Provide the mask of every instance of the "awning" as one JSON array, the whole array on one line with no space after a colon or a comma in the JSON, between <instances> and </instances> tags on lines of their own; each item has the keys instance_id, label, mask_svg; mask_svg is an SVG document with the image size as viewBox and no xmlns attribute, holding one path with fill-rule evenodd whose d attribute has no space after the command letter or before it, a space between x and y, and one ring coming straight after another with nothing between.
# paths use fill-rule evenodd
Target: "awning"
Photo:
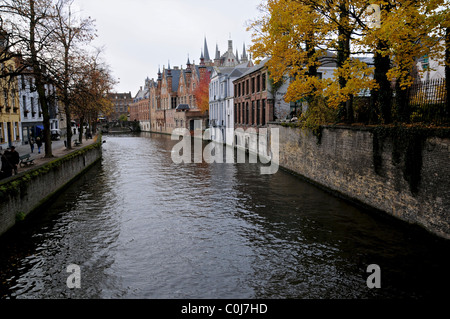
<instances>
[{"instance_id":1,"label":"awning","mask_svg":"<svg viewBox=\"0 0 450 319\"><path fill-rule=\"evenodd\" d=\"M176 110L189 110L190 108L188 104L181 104L177 106Z\"/></svg>"}]
</instances>

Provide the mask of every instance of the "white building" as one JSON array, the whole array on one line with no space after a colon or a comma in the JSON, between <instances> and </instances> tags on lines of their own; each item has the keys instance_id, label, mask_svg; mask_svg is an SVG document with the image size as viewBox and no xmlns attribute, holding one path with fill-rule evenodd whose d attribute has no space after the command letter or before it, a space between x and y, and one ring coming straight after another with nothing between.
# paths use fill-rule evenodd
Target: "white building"
<instances>
[{"instance_id":1,"label":"white building","mask_svg":"<svg viewBox=\"0 0 450 319\"><path fill-rule=\"evenodd\" d=\"M221 55L216 44L216 51L209 89L209 138L214 141L227 144L232 145L233 141L233 136L228 136L234 128L234 89L233 80L239 77L249 69L253 65L251 61L247 56L244 43L241 58L239 58L238 52L233 53L233 45L232 40L228 40L228 48L226 52Z\"/></svg>"},{"instance_id":2,"label":"white building","mask_svg":"<svg viewBox=\"0 0 450 319\"><path fill-rule=\"evenodd\" d=\"M31 136L35 137L41 134L44 128L43 125L43 114L39 99L38 93L35 88L34 83L34 78L30 75L21 74L19 81L20 116L21 118L21 127L20 131L22 143L27 144ZM56 90L54 86L50 84L46 84L45 86L47 101L49 107L50 125L50 130L60 130L59 108L58 108L56 96Z\"/></svg>"},{"instance_id":3,"label":"white building","mask_svg":"<svg viewBox=\"0 0 450 319\"><path fill-rule=\"evenodd\" d=\"M420 73L420 77L421 81L437 80L445 78L445 64L443 59L439 60L426 57L422 57L424 58L419 59L417 63L417 68Z\"/></svg>"},{"instance_id":4,"label":"white building","mask_svg":"<svg viewBox=\"0 0 450 319\"><path fill-rule=\"evenodd\" d=\"M247 63L243 63L232 67L214 67L211 76L211 80L209 88L209 112L210 134L210 139L217 142L232 145L233 143L233 135L229 136L234 128L234 88L233 81L247 71L249 68Z\"/></svg>"}]
</instances>

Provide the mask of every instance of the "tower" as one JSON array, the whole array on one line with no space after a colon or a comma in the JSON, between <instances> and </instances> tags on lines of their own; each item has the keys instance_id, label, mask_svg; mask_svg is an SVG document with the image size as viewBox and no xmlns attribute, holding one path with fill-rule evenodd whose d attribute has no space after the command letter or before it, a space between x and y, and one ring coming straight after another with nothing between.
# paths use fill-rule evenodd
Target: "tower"
<instances>
[{"instance_id":1,"label":"tower","mask_svg":"<svg viewBox=\"0 0 450 319\"><path fill-rule=\"evenodd\" d=\"M241 57L241 61L242 63L247 62L248 62L248 59L245 48L245 42L243 45L243 49L242 53L243 52Z\"/></svg>"},{"instance_id":2,"label":"tower","mask_svg":"<svg viewBox=\"0 0 450 319\"><path fill-rule=\"evenodd\" d=\"M209 63L212 62L209 55L209 52L207 44L206 38L205 36L204 43L204 49L203 47L204 55L204 59L205 63Z\"/></svg>"},{"instance_id":3,"label":"tower","mask_svg":"<svg viewBox=\"0 0 450 319\"><path fill-rule=\"evenodd\" d=\"M220 52L218 48L218 46L216 43L216 49L214 63L215 66L220 66Z\"/></svg>"}]
</instances>

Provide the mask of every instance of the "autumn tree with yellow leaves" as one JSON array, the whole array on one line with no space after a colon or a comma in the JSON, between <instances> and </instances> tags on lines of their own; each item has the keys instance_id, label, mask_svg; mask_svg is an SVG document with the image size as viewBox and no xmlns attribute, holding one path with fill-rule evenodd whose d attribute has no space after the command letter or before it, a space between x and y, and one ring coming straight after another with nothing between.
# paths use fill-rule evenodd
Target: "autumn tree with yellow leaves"
<instances>
[{"instance_id":1,"label":"autumn tree with yellow leaves","mask_svg":"<svg viewBox=\"0 0 450 319\"><path fill-rule=\"evenodd\" d=\"M448 4L441 0L404 0L402 1L380 1L380 22L377 28L366 28L362 40L368 51L374 53L375 71L375 78L379 86L377 90L372 90L372 122L379 120L385 123L389 123L394 120L408 123L410 116L407 93L414 80L414 71L418 59L424 56L440 59L444 49L441 40L446 22L444 17L448 12ZM392 99L392 90L395 90L395 100Z\"/></svg>"},{"instance_id":2,"label":"autumn tree with yellow leaves","mask_svg":"<svg viewBox=\"0 0 450 319\"><path fill-rule=\"evenodd\" d=\"M327 0L267 0L260 6L263 16L252 23L248 29L253 31L253 44L250 50L256 59L271 58L266 64L274 84L289 76L290 82L286 98L286 102L304 100L309 102L308 113L301 116L311 123L319 124L336 121L353 122L353 99L363 91L371 90L370 119L372 123L389 123L395 120L407 121L409 117L406 93L413 80L413 72L417 59L425 55L431 56L443 51L438 39L444 35L448 27L448 2L443 0L393 1ZM336 63L337 68L332 78L321 79L317 78L317 67L331 59ZM365 63L359 56L373 56L373 63ZM324 112L332 115L334 110L334 117L316 116ZM396 100L394 104L392 83L395 83Z\"/></svg>"},{"instance_id":3,"label":"autumn tree with yellow leaves","mask_svg":"<svg viewBox=\"0 0 450 319\"><path fill-rule=\"evenodd\" d=\"M346 122L353 122L352 97L364 89L369 89L375 86L374 81L367 76L372 71L370 66L360 60L354 59L352 55L356 54L350 45L352 37L356 37L357 21L353 16L359 17L364 14L366 6L361 5L357 7L350 1L341 1L335 5L328 1L298 0L270 0L261 6L266 13L261 19L254 22L250 27L253 31L253 43L251 50L256 58L271 57L267 63L270 74L275 83L282 80L287 75L290 79L290 83L286 97L287 101L308 100L310 113L319 114L313 109L325 104ZM328 62L333 62L337 64L338 70L331 79L318 79L317 70L319 66ZM357 50L361 49L357 46L353 47ZM333 117L328 121L335 121Z\"/></svg>"}]
</instances>

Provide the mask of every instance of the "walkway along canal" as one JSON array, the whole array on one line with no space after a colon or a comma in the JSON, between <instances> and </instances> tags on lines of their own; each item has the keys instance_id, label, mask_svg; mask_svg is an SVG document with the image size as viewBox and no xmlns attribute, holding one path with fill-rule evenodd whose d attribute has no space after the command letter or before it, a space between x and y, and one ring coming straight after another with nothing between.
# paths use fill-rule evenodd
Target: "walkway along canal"
<instances>
[{"instance_id":1,"label":"walkway along canal","mask_svg":"<svg viewBox=\"0 0 450 319\"><path fill-rule=\"evenodd\" d=\"M0 296L6 298L446 298L442 292L447 286L446 273L450 265L447 256L450 246L449 241L433 235L419 227L410 225L385 214L376 214L351 205L281 170L272 175L260 175L260 164L209 164L205 163L175 164L171 159L171 151L176 142L166 135L143 133L104 136L103 158L38 214L34 214L0 238ZM380 288L369 288L367 267L375 263L381 269ZM80 288L68 288L69 265L78 265L81 272Z\"/></svg>"}]
</instances>

